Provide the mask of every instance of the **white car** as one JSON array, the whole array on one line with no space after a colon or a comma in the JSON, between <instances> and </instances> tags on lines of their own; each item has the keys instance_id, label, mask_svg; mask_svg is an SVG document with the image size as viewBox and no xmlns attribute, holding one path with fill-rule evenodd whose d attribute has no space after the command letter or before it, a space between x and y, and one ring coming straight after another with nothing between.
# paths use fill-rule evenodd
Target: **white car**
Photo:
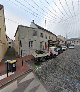
<instances>
[{"instance_id":1,"label":"white car","mask_svg":"<svg viewBox=\"0 0 80 92\"><path fill-rule=\"evenodd\" d=\"M47 59L50 57L50 53L45 51L39 50L37 50L32 53L32 54L34 57L35 62L43 61L47 61L45 60Z\"/></svg>"},{"instance_id":2,"label":"white car","mask_svg":"<svg viewBox=\"0 0 80 92\"><path fill-rule=\"evenodd\" d=\"M70 45L69 48L70 49L74 49L74 45Z\"/></svg>"},{"instance_id":3,"label":"white car","mask_svg":"<svg viewBox=\"0 0 80 92\"><path fill-rule=\"evenodd\" d=\"M57 47L49 47L49 52L51 56L56 57L58 54Z\"/></svg>"},{"instance_id":4,"label":"white car","mask_svg":"<svg viewBox=\"0 0 80 92\"><path fill-rule=\"evenodd\" d=\"M64 51L68 48L66 46L62 46L62 50Z\"/></svg>"}]
</instances>

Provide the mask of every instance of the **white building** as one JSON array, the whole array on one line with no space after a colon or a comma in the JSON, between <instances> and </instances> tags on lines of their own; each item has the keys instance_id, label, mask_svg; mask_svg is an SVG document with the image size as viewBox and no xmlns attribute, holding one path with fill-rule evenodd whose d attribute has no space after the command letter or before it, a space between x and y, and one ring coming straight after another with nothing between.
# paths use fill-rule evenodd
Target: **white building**
<instances>
[{"instance_id":1,"label":"white building","mask_svg":"<svg viewBox=\"0 0 80 92\"><path fill-rule=\"evenodd\" d=\"M32 22L31 23L30 27L19 25L15 34L15 47L16 53L17 51L19 55L24 55L22 56L26 55L30 55L33 51L34 53L34 50L48 50L48 40L57 41L57 36L51 32L45 29L34 23L34 21Z\"/></svg>"},{"instance_id":2,"label":"white building","mask_svg":"<svg viewBox=\"0 0 80 92\"><path fill-rule=\"evenodd\" d=\"M80 38L72 38L67 40L67 44L69 44L80 45Z\"/></svg>"},{"instance_id":3,"label":"white building","mask_svg":"<svg viewBox=\"0 0 80 92\"><path fill-rule=\"evenodd\" d=\"M59 36L58 34L57 39L60 45L65 45L66 39L66 38L60 35Z\"/></svg>"},{"instance_id":4,"label":"white building","mask_svg":"<svg viewBox=\"0 0 80 92\"><path fill-rule=\"evenodd\" d=\"M6 35L8 44L9 49L10 48L14 47L14 41L11 39Z\"/></svg>"}]
</instances>

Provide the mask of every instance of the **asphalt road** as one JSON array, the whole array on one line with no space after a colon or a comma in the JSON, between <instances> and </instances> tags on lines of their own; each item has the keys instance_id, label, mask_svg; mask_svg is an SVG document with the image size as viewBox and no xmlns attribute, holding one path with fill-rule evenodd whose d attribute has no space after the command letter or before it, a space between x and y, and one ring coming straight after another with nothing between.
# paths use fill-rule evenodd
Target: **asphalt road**
<instances>
[{"instance_id":1,"label":"asphalt road","mask_svg":"<svg viewBox=\"0 0 80 92\"><path fill-rule=\"evenodd\" d=\"M73 49L68 49L55 58L52 59L47 61L48 62L44 62L39 66L40 67L36 69L35 72L38 77L43 83L46 87L46 88L48 91L49 92L80 92L80 46L75 46L75 48Z\"/></svg>"}]
</instances>

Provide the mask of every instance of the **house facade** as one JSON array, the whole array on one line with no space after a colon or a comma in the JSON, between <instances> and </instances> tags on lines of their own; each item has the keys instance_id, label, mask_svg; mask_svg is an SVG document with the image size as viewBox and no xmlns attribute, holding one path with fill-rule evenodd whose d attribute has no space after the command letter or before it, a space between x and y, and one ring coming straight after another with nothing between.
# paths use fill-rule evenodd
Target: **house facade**
<instances>
[{"instance_id":1,"label":"house facade","mask_svg":"<svg viewBox=\"0 0 80 92\"><path fill-rule=\"evenodd\" d=\"M6 35L7 38L8 48L10 48L14 47L14 41L11 39Z\"/></svg>"},{"instance_id":2,"label":"house facade","mask_svg":"<svg viewBox=\"0 0 80 92\"><path fill-rule=\"evenodd\" d=\"M67 40L67 44L79 45L80 45L80 38L72 38Z\"/></svg>"},{"instance_id":3,"label":"house facade","mask_svg":"<svg viewBox=\"0 0 80 92\"><path fill-rule=\"evenodd\" d=\"M19 55L23 56L32 54L35 50L48 50L48 40L57 41L57 36L51 32L45 29L34 23L34 21L32 22L31 23L30 27L19 25L16 32L15 37L15 47L16 53L17 51Z\"/></svg>"},{"instance_id":4,"label":"house facade","mask_svg":"<svg viewBox=\"0 0 80 92\"><path fill-rule=\"evenodd\" d=\"M65 45L66 41L66 38L60 35L57 36L57 40L59 44L60 45Z\"/></svg>"},{"instance_id":5,"label":"house facade","mask_svg":"<svg viewBox=\"0 0 80 92\"><path fill-rule=\"evenodd\" d=\"M3 58L7 50L7 46L8 48L7 44L6 31L5 20L4 13L4 9L3 5L0 4L0 63Z\"/></svg>"}]
</instances>

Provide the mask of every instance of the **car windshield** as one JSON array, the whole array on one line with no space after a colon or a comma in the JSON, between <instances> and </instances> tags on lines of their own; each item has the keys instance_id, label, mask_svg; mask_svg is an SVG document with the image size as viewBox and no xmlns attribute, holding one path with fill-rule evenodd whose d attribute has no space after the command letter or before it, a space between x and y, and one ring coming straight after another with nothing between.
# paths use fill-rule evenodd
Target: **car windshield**
<instances>
[{"instance_id":1,"label":"car windshield","mask_svg":"<svg viewBox=\"0 0 80 92\"><path fill-rule=\"evenodd\" d=\"M34 51L38 54L42 54L46 52L39 50Z\"/></svg>"},{"instance_id":2,"label":"car windshield","mask_svg":"<svg viewBox=\"0 0 80 92\"><path fill-rule=\"evenodd\" d=\"M53 48L55 49L53 50L57 52L58 51L57 48Z\"/></svg>"}]
</instances>

